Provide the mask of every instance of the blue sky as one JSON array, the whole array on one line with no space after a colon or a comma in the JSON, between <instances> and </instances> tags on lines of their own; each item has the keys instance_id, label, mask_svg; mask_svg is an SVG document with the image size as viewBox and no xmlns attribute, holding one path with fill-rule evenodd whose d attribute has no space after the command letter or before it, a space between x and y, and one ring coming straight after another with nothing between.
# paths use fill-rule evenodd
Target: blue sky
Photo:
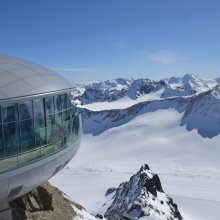
<instances>
[{"instance_id":1,"label":"blue sky","mask_svg":"<svg viewBox=\"0 0 220 220\"><path fill-rule=\"evenodd\" d=\"M136 78L143 77L157 79L173 75L182 75L186 73L193 73L203 78L214 78L220 76L220 1L214 0L90 0L0 0L0 45L1 53L23 58L50 68L72 80L82 80L109 79L119 77L131 77Z\"/></svg>"}]
</instances>

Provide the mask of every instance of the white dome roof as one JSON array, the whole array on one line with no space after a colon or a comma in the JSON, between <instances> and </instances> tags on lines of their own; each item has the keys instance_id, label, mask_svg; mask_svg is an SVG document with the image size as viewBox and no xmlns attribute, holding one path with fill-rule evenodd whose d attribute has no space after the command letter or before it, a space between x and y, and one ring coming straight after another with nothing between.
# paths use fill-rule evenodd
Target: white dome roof
<instances>
[{"instance_id":1,"label":"white dome roof","mask_svg":"<svg viewBox=\"0 0 220 220\"><path fill-rule=\"evenodd\" d=\"M67 90L71 90L73 86L66 80L62 77L50 70L35 64L22 60L8 56L0 55L0 101L5 101L9 99L23 99L27 97L34 96L38 96L42 95L46 93L52 93L61 92Z\"/></svg>"}]
</instances>

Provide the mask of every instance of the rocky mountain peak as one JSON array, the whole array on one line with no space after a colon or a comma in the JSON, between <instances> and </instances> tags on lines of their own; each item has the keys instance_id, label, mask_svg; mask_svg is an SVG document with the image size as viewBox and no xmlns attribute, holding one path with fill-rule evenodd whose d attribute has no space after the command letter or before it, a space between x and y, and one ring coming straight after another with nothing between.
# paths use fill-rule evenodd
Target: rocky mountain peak
<instances>
[{"instance_id":1,"label":"rocky mountain peak","mask_svg":"<svg viewBox=\"0 0 220 220\"><path fill-rule=\"evenodd\" d=\"M201 93L209 90L210 89L206 82L195 75L193 74L186 74L182 77L172 77L165 80L167 83L168 84L162 96L164 98L179 96L189 96Z\"/></svg>"},{"instance_id":2,"label":"rocky mountain peak","mask_svg":"<svg viewBox=\"0 0 220 220\"><path fill-rule=\"evenodd\" d=\"M185 80L197 79L198 77L192 73L188 73L186 74L182 77L184 81Z\"/></svg>"},{"instance_id":3,"label":"rocky mountain peak","mask_svg":"<svg viewBox=\"0 0 220 220\"><path fill-rule=\"evenodd\" d=\"M84 104L89 104L97 102L112 102L120 99L126 97L135 100L141 96L156 92L161 91L161 98L165 98L185 96L189 96L201 93L209 90L210 89L206 82L193 74L187 74L182 77L172 77L167 79L161 80L151 80L146 78L134 79L129 79L119 78L111 80L93 82L88 84L75 84L75 92L73 92L74 100L78 100Z\"/></svg>"},{"instance_id":4,"label":"rocky mountain peak","mask_svg":"<svg viewBox=\"0 0 220 220\"><path fill-rule=\"evenodd\" d=\"M152 172L152 171L147 164L146 164L141 167L139 171L131 177L129 181L121 183L118 188L114 189L112 188L106 193L107 201L103 206L108 206L104 216L107 219L121 220L125 217L132 219L141 219L164 220L181 220L183 219L176 205L171 198L164 193L160 180L158 175ZM110 204L109 206L106 204Z\"/></svg>"},{"instance_id":5,"label":"rocky mountain peak","mask_svg":"<svg viewBox=\"0 0 220 220\"><path fill-rule=\"evenodd\" d=\"M208 85L204 82L206 81L204 81L196 76L197 75L191 74L185 74L187 75L183 76L182 80L183 84L188 85L186 84L191 85L189 86L193 89L197 88L201 88L205 89L203 88L209 89Z\"/></svg>"}]
</instances>

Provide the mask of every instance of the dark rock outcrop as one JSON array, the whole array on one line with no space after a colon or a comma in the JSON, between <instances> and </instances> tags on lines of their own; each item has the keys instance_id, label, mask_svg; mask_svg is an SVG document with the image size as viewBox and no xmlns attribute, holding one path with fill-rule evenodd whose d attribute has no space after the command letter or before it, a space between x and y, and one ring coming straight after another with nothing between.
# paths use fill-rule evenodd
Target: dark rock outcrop
<instances>
[{"instance_id":1,"label":"dark rock outcrop","mask_svg":"<svg viewBox=\"0 0 220 220\"><path fill-rule=\"evenodd\" d=\"M129 181L121 183L116 190L108 190L106 194L108 202L103 205L103 208L106 204L110 204L105 213L104 217L109 220L121 220L126 218L129 219L139 219L147 215L149 219L160 220L183 220L177 206L170 197L165 194L162 187L159 177L151 171L148 165L143 165L137 173L131 177Z\"/></svg>"},{"instance_id":2,"label":"dark rock outcrop","mask_svg":"<svg viewBox=\"0 0 220 220\"><path fill-rule=\"evenodd\" d=\"M76 203L69 200L65 194L55 187L50 185L49 183L46 183L34 189L28 193L13 201L10 204L12 212L13 220L74 220L75 218L84 220L93 220L97 218L88 214L84 208L80 205Z\"/></svg>"},{"instance_id":3,"label":"dark rock outcrop","mask_svg":"<svg viewBox=\"0 0 220 220\"><path fill-rule=\"evenodd\" d=\"M74 215L76 214L71 206L71 202L66 198L64 197L62 192L48 183L46 183L34 189L28 193L21 197L15 200L10 203L12 209L13 219L20 220L20 219L25 220L25 219L30 220L40 219L45 220L61 220L59 219L68 220L72 220Z\"/></svg>"}]
</instances>

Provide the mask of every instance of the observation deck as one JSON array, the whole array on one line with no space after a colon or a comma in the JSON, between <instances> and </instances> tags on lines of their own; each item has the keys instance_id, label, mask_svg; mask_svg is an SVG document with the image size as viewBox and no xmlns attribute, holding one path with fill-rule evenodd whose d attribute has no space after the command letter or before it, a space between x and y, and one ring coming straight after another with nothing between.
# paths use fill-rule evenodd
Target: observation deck
<instances>
[{"instance_id":1,"label":"observation deck","mask_svg":"<svg viewBox=\"0 0 220 220\"><path fill-rule=\"evenodd\" d=\"M9 206L8 203L14 199L24 194L49 179L65 166L72 159L79 147L82 133L82 127L81 116L76 106L71 103L71 95L72 85L63 78L50 70L23 60L1 55L0 60L0 156L0 219L4 219L8 211Z\"/></svg>"}]
</instances>

